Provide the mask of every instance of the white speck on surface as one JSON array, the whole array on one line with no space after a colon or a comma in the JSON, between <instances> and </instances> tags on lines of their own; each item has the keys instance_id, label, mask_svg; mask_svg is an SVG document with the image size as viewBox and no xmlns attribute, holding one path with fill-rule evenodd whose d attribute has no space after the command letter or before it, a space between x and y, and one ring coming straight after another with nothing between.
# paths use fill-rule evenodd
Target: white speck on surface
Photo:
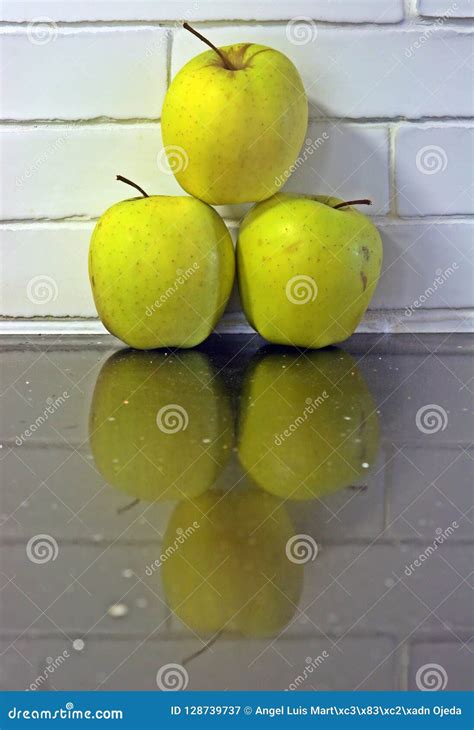
<instances>
[{"instance_id":1,"label":"white speck on surface","mask_svg":"<svg viewBox=\"0 0 474 730\"><path fill-rule=\"evenodd\" d=\"M108 615L113 618L120 618L124 617L128 614L129 610L127 606L122 603L118 603L110 606L107 612Z\"/></svg>"},{"instance_id":2,"label":"white speck on surface","mask_svg":"<svg viewBox=\"0 0 474 730\"><path fill-rule=\"evenodd\" d=\"M81 651L85 648L85 644L83 640L81 639L78 639L74 640L72 645L74 650L77 651Z\"/></svg>"},{"instance_id":3,"label":"white speck on surface","mask_svg":"<svg viewBox=\"0 0 474 730\"><path fill-rule=\"evenodd\" d=\"M124 569L122 572L122 576L125 578L129 578L133 577L134 574L132 570L130 569Z\"/></svg>"}]
</instances>

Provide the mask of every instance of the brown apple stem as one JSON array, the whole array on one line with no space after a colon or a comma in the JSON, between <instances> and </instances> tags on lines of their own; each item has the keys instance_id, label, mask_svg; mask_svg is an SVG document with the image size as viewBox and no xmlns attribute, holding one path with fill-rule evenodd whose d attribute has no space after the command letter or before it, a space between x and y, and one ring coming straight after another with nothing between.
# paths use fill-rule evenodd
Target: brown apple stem
<instances>
[{"instance_id":1,"label":"brown apple stem","mask_svg":"<svg viewBox=\"0 0 474 730\"><path fill-rule=\"evenodd\" d=\"M340 209L344 207L355 205L372 205L372 201L368 199L360 199L358 200L353 200L345 202L342 202L334 206L333 205L333 209Z\"/></svg>"},{"instance_id":2,"label":"brown apple stem","mask_svg":"<svg viewBox=\"0 0 474 730\"><path fill-rule=\"evenodd\" d=\"M193 28L186 22L183 23L183 28L190 32L206 44L219 55L226 69L234 71L235 69L231 64L229 60L223 52L218 48L210 41L200 33Z\"/></svg>"},{"instance_id":3,"label":"brown apple stem","mask_svg":"<svg viewBox=\"0 0 474 730\"><path fill-rule=\"evenodd\" d=\"M117 509L117 514L122 514L136 506L138 504L139 504L140 500L138 498L133 500L133 501L126 505Z\"/></svg>"},{"instance_id":4,"label":"brown apple stem","mask_svg":"<svg viewBox=\"0 0 474 730\"><path fill-rule=\"evenodd\" d=\"M184 659L182 663L183 668L187 664L192 660L196 658L200 655L205 652L215 643L222 633L224 629L221 629L202 647L191 655Z\"/></svg>"},{"instance_id":5,"label":"brown apple stem","mask_svg":"<svg viewBox=\"0 0 474 730\"><path fill-rule=\"evenodd\" d=\"M116 180L123 182L131 186L137 190L145 197L149 197L147 193L137 184L121 175L116 175Z\"/></svg>"}]
</instances>

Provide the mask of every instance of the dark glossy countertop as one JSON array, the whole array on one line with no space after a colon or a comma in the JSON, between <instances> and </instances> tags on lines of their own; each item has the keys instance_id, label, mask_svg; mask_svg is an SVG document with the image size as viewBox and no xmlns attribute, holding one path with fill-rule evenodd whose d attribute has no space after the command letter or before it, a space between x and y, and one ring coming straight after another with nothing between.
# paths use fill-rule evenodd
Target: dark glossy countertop
<instances>
[{"instance_id":1,"label":"dark glossy countertop","mask_svg":"<svg viewBox=\"0 0 474 730\"><path fill-rule=\"evenodd\" d=\"M472 451L472 337L356 335L341 348L309 353L266 346L258 337L212 337L204 346L192 351L139 353L117 349L112 338L4 338L2 353L0 675L2 689L149 690L172 684L191 689L413 689L432 686L469 690L472 684Z\"/></svg>"}]
</instances>

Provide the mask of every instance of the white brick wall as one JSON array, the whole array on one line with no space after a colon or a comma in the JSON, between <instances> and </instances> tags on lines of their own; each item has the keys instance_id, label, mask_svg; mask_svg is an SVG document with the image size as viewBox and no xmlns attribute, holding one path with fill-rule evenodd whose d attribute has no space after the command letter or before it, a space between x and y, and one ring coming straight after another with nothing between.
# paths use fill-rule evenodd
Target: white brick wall
<instances>
[{"instance_id":1,"label":"white brick wall","mask_svg":"<svg viewBox=\"0 0 474 730\"><path fill-rule=\"evenodd\" d=\"M217 45L248 40L271 45L290 55L301 72L310 100L309 140L322 139L322 143L288 182L287 190L373 198L373 214L382 232L385 249L384 273L372 306L372 327L383 329L388 323L383 310L396 310L401 329L414 329L421 314L426 328L426 311L438 328L449 309L460 309L459 326L468 327L468 311L474 304L472 281L472 171L473 167L472 22L472 2L464 0L451 4L444 0L318 0L165 1L7 0L2 5L2 97L0 131L2 162L0 249L7 277L1 294L1 317L96 317L86 275L88 239L95 220L110 204L129 195L125 187L114 181L118 172L137 180L151 193L180 194L176 180L156 164L162 146L159 119L167 84L180 67L203 47L179 26L182 19L194 21ZM32 302L27 295L28 283L37 276L54 281L53 296L46 302ZM408 317L404 313L454 261L457 267L453 274ZM248 206L229 206L219 209L236 233L238 221ZM304 16L306 34L296 35L290 19ZM238 309L238 299L233 298L229 309Z\"/></svg>"}]
</instances>

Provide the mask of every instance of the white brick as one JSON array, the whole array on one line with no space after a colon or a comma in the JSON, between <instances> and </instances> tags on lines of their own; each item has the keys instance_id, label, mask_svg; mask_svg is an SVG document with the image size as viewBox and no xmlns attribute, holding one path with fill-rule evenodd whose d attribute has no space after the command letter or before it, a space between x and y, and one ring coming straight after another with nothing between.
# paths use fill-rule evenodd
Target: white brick
<instances>
[{"instance_id":1,"label":"white brick","mask_svg":"<svg viewBox=\"0 0 474 730\"><path fill-rule=\"evenodd\" d=\"M373 116L418 118L422 116L469 116L473 113L474 100L470 91L472 83L472 72L465 61L471 54L472 36L461 29L439 29L434 33L427 34L424 25L407 29L366 28L362 29L317 26L308 43L300 45L291 42L291 33L286 34L286 26L261 27L247 26L205 29L208 37L219 46L243 41L259 43L277 48L288 55L300 70L311 102L311 114L319 116L369 117ZM178 30L173 44L172 76L192 57L203 50L203 44L184 30Z\"/></svg>"},{"instance_id":2,"label":"white brick","mask_svg":"<svg viewBox=\"0 0 474 730\"><path fill-rule=\"evenodd\" d=\"M2 202L4 219L47 217L55 218L74 215L99 216L113 203L135 195L134 190L114 179L119 172L140 184L150 194L180 194L181 190L173 176L160 170L157 160L162 144L159 124L124 125L53 125L34 128L5 126L1 131L1 139L4 167L9 170L10 185L4 186Z\"/></svg>"},{"instance_id":3,"label":"white brick","mask_svg":"<svg viewBox=\"0 0 474 730\"><path fill-rule=\"evenodd\" d=\"M403 0L319 0L316 6L313 0L277 0L260 0L256 2L252 0L201 0L194 2L187 0L168 0L160 3L155 0L136 0L129 2L122 0L69 0L65 3L57 0L29 0L22 2L15 0L5 0L2 4L2 19L20 21L30 20L39 16L46 16L55 20L178 20L215 20L219 19L262 20L290 19L296 16L305 16L325 21L370 22L384 23L400 21L403 16Z\"/></svg>"},{"instance_id":4,"label":"white brick","mask_svg":"<svg viewBox=\"0 0 474 730\"><path fill-rule=\"evenodd\" d=\"M74 224L70 225L58 224L31 225L0 228L0 257L9 275L4 284L1 302L1 316L39 317L44 316L97 316L90 288L88 276L88 246L93 224Z\"/></svg>"},{"instance_id":5,"label":"white brick","mask_svg":"<svg viewBox=\"0 0 474 730\"><path fill-rule=\"evenodd\" d=\"M439 534L437 530L444 531L455 523L451 534L446 537L446 544L452 545L463 540L472 540L472 524L469 512L472 504L472 455L456 447L448 448L430 448L431 435L420 433L420 443L423 438L426 446L418 448L402 444L398 449L387 468L387 521L390 525L385 536L395 539L421 540L430 545ZM458 408L449 407L447 415L448 429L451 422L462 422L468 434L472 429L472 420ZM447 396L451 388L448 384L444 393L440 393L435 403L447 404ZM416 405L412 410L413 421L418 407L425 404L424 399L416 398ZM448 372L445 380L452 379ZM436 408L430 410L435 413Z\"/></svg>"},{"instance_id":6,"label":"white brick","mask_svg":"<svg viewBox=\"0 0 474 730\"><path fill-rule=\"evenodd\" d=\"M399 544L383 545L378 542L368 545L322 546L315 561L306 563L304 587L299 606L301 614L291 628L300 632L315 626L328 633L337 634L369 631L372 635L386 633L403 637L412 632L414 639L429 626L439 628L438 619L429 613L453 590L453 594L436 612L443 620L460 627L469 625L471 602L468 585L458 586L471 570L472 552L468 546L453 546L449 542L429 557L415 573L408 577L404 573L405 569L428 545L421 540L417 545L405 545L401 551Z\"/></svg>"},{"instance_id":7,"label":"white brick","mask_svg":"<svg viewBox=\"0 0 474 730\"><path fill-rule=\"evenodd\" d=\"M396 176L398 212L403 216L469 214L474 213L474 203L472 175L474 164L474 127L447 125L443 126L409 125L400 127L396 136Z\"/></svg>"},{"instance_id":8,"label":"white brick","mask_svg":"<svg viewBox=\"0 0 474 730\"><path fill-rule=\"evenodd\" d=\"M415 342L408 336L399 340L400 350L394 354L376 350L373 355L361 353L361 368L380 410L380 420L385 438L389 444L395 441L398 445L415 443L434 451L447 445L454 447L461 445L467 446L473 425L467 402L469 382L472 376L472 365L466 351L469 336L460 340L464 346L457 339L450 340L448 336L443 337L443 342L416 337ZM447 411L447 424L445 430L434 430L430 433L424 433L417 428L416 417L418 410L430 404L436 404ZM396 450L393 445L393 453L387 455L387 463L392 461ZM437 356L429 357L429 351L437 348ZM449 352L450 343L455 350ZM402 352L411 345L412 350Z\"/></svg>"},{"instance_id":9,"label":"white brick","mask_svg":"<svg viewBox=\"0 0 474 730\"><path fill-rule=\"evenodd\" d=\"M435 663L440 665L445 670L448 679L446 687L447 691L461 691L472 692L474 688L472 665L472 649L469 645L470 641L469 635L462 637L457 642L455 636L448 634L446 642L436 641L415 642L410 648L409 690L416 691L421 688L416 682L416 675L418 670L425 665ZM462 646L462 641L466 641L466 645Z\"/></svg>"},{"instance_id":10,"label":"white brick","mask_svg":"<svg viewBox=\"0 0 474 730\"><path fill-rule=\"evenodd\" d=\"M413 308L406 313L406 324L418 309L447 308L451 307L466 308L474 306L474 292L472 288L474 256L474 226L467 222L435 222L417 222L379 223L378 227L383 239L384 259L381 278L374 298L371 304L372 309ZM435 281L441 278L441 283Z\"/></svg>"},{"instance_id":11,"label":"white brick","mask_svg":"<svg viewBox=\"0 0 474 730\"><path fill-rule=\"evenodd\" d=\"M454 3L449 0L419 0L419 11L422 16L431 16L447 18L469 18L474 17L474 3L470 0L456 0Z\"/></svg>"},{"instance_id":12,"label":"white brick","mask_svg":"<svg viewBox=\"0 0 474 730\"><path fill-rule=\"evenodd\" d=\"M60 633L63 629L70 637L88 632L112 633L117 632L149 634L154 628L159 633L163 633L168 612L163 595L159 573L143 581L144 569L159 556L160 547L155 544L129 546L112 543L108 546L86 544L68 545L58 540L57 558L40 565L29 560L26 550L26 543L2 547L2 574L0 578L0 587L4 587L2 593L2 630L22 632L33 629ZM124 603L129 609L128 613L119 619L109 615L108 609L117 603ZM148 604L141 609L136 602L139 598L145 598ZM131 570L134 576L123 575L123 570ZM40 534L34 531L29 537Z\"/></svg>"},{"instance_id":13,"label":"white brick","mask_svg":"<svg viewBox=\"0 0 474 730\"><path fill-rule=\"evenodd\" d=\"M2 537L26 541L34 534L52 534L58 542L97 540L121 543L152 541L156 544L151 562L160 556L159 544L176 503L169 500L154 503L143 501L128 510L124 509L134 501L133 484L129 493L105 482L95 466L90 450L85 449L80 453L68 450L61 438L69 440L71 429L66 413L61 410L49 418L52 432L60 446L48 444L47 448L30 444L9 450L2 460L2 472L5 488L2 492L1 511L4 516L0 521ZM72 417L88 416L91 393L82 394L82 400L86 400L86 408L80 408L80 394L69 386L70 400L75 402L73 406L63 405L64 410L69 409L69 422ZM27 416L27 424L41 413L43 406L40 402ZM51 367L49 376L58 378L59 372ZM25 416L25 407L17 409ZM87 420L84 427L87 433Z\"/></svg>"},{"instance_id":14,"label":"white brick","mask_svg":"<svg viewBox=\"0 0 474 730\"><path fill-rule=\"evenodd\" d=\"M163 29L130 28L74 30L66 30L50 27L43 36L24 30L4 33L0 36L8 68L4 76L2 91L2 117L9 119L85 119L103 116L120 118L159 117L166 87L167 32Z\"/></svg>"},{"instance_id":15,"label":"white brick","mask_svg":"<svg viewBox=\"0 0 474 730\"><path fill-rule=\"evenodd\" d=\"M472 288L473 224L464 221L442 222L387 222L376 220L384 244L384 265L379 285L370 308L379 310L396 309L408 310L401 317L408 327L411 319L419 309L469 308L474 306L474 296ZM87 262L89 242L94 223L63 223L12 224L0 227L0 255L10 274L4 285L0 315L5 316L39 317L46 316L93 317L97 315L88 283ZM236 287L227 309L233 312L241 310ZM317 180L313 185L297 186L304 193L322 189ZM39 296L27 296L30 281L30 294L37 288ZM231 233L236 237L238 228L231 226ZM440 275L443 282L440 286L436 280ZM45 287L41 296L41 287L43 280Z\"/></svg>"},{"instance_id":16,"label":"white brick","mask_svg":"<svg viewBox=\"0 0 474 730\"><path fill-rule=\"evenodd\" d=\"M284 690L299 675L303 675L308 655L313 659L323 655L322 663L307 670L307 681L299 689L311 691L312 687L323 690L351 690L394 650L393 640L383 637L356 639L348 638L341 642L341 651L331 649L330 642L318 635L305 638L288 640L284 637L252 640L228 635L219 638L213 646L196 658L186 667L189 677L188 690L253 690L257 687L263 690ZM86 637L84 651L74 652L67 637L18 639L12 648L6 639L0 643L1 661L1 689L22 690L35 681L46 665L46 657L56 658L67 650L66 661L42 683L40 689L77 690L94 690L101 681L100 690L142 690L157 691L156 676L159 668L168 663L180 663L203 647L203 642L189 633L185 638L145 641L122 636L120 640L100 639L93 635ZM389 657L372 675L363 689L382 690L393 689L393 657Z\"/></svg>"},{"instance_id":17,"label":"white brick","mask_svg":"<svg viewBox=\"0 0 474 730\"><path fill-rule=\"evenodd\" d=\"M284 187L284 191L324 194L329 193L346 200L369 197L374 202L370 210L373 214L383 214L389 211L389 162L388 133L386 128L380 125L361 125L318 123L310 123L306 142L300 154L301 159L305 160L294 172Z\"/></svg>"}]
</instances>

